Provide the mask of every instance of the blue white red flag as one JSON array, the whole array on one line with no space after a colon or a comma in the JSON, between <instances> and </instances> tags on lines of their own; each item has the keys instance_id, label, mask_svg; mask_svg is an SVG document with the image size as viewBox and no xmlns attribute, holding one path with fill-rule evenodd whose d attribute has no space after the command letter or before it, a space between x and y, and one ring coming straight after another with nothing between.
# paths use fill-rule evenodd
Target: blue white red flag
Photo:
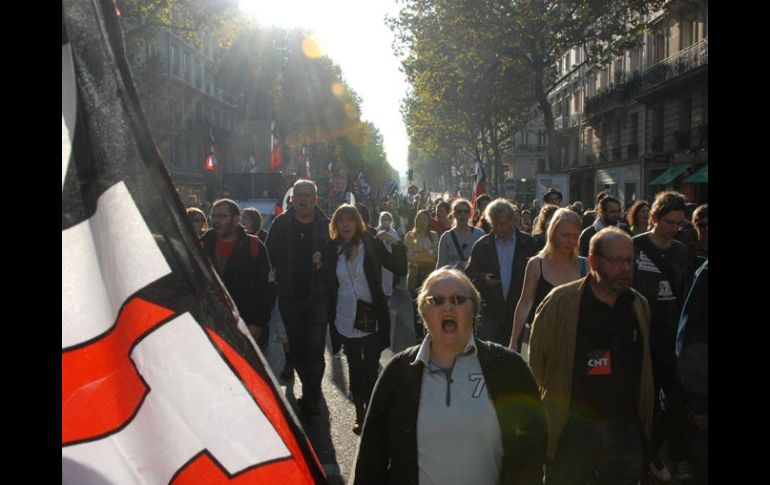
<instances>
[{"instance_id":1,"label":"blue white red flag","mask_svg":"<svg viewBox=\"0 0 770 485\"><path fill-rule=\"evenodd\" d=\"M113 0L62 0L62 483L219 483L237 480L249 483L315 483L327 481L317 459L231 299L199 245L147 127L125 57L121 31Z\"/></svg>"},{"instance_id":2,"label":"blue white red flag","mask_svg":"<svg viewBox=\"0 0 770 485\"><path fill-rule=\"evenodd\" d=\"M472 208L472 217L475 218L477 211L476 202L476 198L481 195L486 193L486 181L483 167L480 161L477 161L476 170L476 176L474 184L471 198Z\"/></svg>"}]
</instances>

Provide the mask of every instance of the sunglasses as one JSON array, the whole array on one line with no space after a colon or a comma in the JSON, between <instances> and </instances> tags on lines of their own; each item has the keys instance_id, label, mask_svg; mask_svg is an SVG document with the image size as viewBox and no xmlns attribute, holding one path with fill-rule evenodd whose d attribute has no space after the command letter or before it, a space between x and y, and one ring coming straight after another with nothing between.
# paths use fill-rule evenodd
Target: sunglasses
<instances>
[{"instance_id":1,"label":"sunglasses","mask_svg":"<svg viewBox=\"0 0 770 485\"><path fill-rule=\"evenodd\" d=\"M470 214L470 211L468 210L462 210L464 209L457 210L457 208L454 212L455 214L462 215L466 215Z\"/></svg>"},{"instance_id":2,"label":"sunglasses","mask_svg":"<svg viewBox=\"0 0 770 485\"><path fill-rule=\"evenodd\" d=\"M704 229L708 227L708 222L699 222L695 224L701 229Z\"/></svg>"},{"instance_id":3,"label":"sunglasses","mask_svg":"<svg viewBox=\"0 0 770 485\"><path fill-rule=\"evenodd\" d=\"M434 306L441 306L448 300L452 306L458 306L463 304L471 298L463 295L454 295L447 297L439 295L434 296L428 296L424 299L431 305Z\"/></svg>"}]
</instances>

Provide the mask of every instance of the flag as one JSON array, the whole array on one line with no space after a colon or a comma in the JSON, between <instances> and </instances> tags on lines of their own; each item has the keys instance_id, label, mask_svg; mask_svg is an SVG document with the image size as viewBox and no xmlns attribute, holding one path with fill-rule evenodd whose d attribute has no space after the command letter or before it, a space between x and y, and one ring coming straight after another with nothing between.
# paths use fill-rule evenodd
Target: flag
<instances>
[{"instance_id":1,"label":"flag","mask_svg":"<svg viewBox=\"0 0 770 485\"><path fill-rule=\"evenodd\" d=\"M270 162L271 172L276 172L282 164L282 147L277 137L277 125L274 119L271 122L271 143L270 147L271 151L271 155Z\"/></svg>"},{"instance_id":2,"label":"flag","mask_svg":"<svg viewBox=\"0 0 770 485\"><path fill-rule=\"evenodd\" d=\"M348 170L346 186L344 192L344 202L352 205L356 205L356 197L354 194L355 189L352 178L352 173Z\"/></svg>"},{"instance_id":3,"label":"flag","mask_svg":"<svg viewBox=\"0 0 770 485\"><path fill-rule=\"evenodd\" d=\"M396 193L398 189L398 185L397 182L392 179L391 179L387 182L386 186L386 190L385 191L387 196L392 196Z\"/></svg>"},{"instance_id":4,"label":"flag","mask_svg":"<svg viewBox=\"0 0 770 485\"><path fill-rule=\"evenodd\" d=\"M275 216L279 215L284 212L289 208L291 198L293 194L293 186L289 186L284 192L282 196L276 201L274 208L274 214Z\"/></svg>"},{"instance_id":5,"label":"flag","mask_svg":"<svg viewBox=\"0 0 770 485\"><path fill-rule=\"evenodd\" d=\"M297 171L297 175L304 179L311 180L311 176L309 158L306 153L306 149L303 145L299 157L299 162Z\"/></svg>"},{"instance_id":6,"label":"flag","mask_svg":"<svg viewBox=\"0 0 770 485\"><path fill-rule=\"evenodd\" d=\"M147 127L124 53L122 35L113 0L64 0L62 10L62 483L219 483L235 479L250 483L317 483L326 481L318 460L225 289L199 245Z\"/></svg>"},{"instance_id":7,"label":"flag","mask_svg":"<svg viewBox=\"0 0 770 485\"><path fill-rule=\"evenodd\" d=\"M215 141L211 125L209 125L209 152L206 158L205 163L205 169L209 171L213 171L216 175L218 171L218 160L219 156L218 151L215 145Z\"/></svg>"},{"instance_id":8,"label":"flag","mask_svg":"<svg viewBox=\"0 0 770 485\"><path fill-rule=\"evenodd\" d=\"M255 158L253 154L251 154L248 159L248 160L245 161L243 171L247 173L257 173L257 163Z\"/></svg>"},{"instance_id":9,"label":"flag","mask_svg":"<svg viewBox=\"0 0 770 485\"><path fill-rule=\"evenodd\" d=\"M476 178L474 184L473 191L471 197L471 202L472 206L471 217L475 219L477 211L476 202L476 198L481 195L486 193L486 181L483 167L480 161L477 159L476 172Z\"/></svg>"}]
</instances>

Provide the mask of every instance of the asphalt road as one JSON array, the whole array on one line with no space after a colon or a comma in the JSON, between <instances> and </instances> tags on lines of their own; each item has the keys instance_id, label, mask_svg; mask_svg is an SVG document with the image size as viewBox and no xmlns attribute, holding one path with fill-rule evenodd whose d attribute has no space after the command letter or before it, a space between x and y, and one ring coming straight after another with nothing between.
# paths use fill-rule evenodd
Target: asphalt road
<instances>
[{"instance_id":1,"label":"asphalt road","mask_svg":"<svg viewBox=\"0 0 770 485\"><path fill-rule=\"evenodd\" d=\"M343 352L333 357L328 334L325 354L326 368L322 385L323 397L321 404L321 416L306 419L297 413L296 398L302 395L301 384L297 375L284 382L278 377L284 365L284 357L281 344L277 341L277 333L274 329L276 322L281 320L276 306L273 312L271 323L270 344L264 354L289 402L294 408L332 485L349 483L353 471L359 438L352 431L355 415L354 406L349 394L347 364ZM396 290L390 302L392 330L391 340L393 345L382 353L380 362L383 367L395 353L415 344L415 339L412 320L413 312L409 294L404 289Z\"/></svg>"}]
</instances>

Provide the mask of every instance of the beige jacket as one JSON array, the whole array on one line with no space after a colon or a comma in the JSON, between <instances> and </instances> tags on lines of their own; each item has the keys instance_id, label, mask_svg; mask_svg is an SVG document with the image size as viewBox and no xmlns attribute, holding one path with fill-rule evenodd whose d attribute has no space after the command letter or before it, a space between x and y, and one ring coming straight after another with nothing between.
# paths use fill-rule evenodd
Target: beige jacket
<instances>
[{"instance_id":1,"label":"beige jacket","mask_svg":"<svg viewBox=\"0 0 770 485\"><path fill-rule=\"evenodd\" d=\"M573 371L580 303L583 290L589 290L588 276L572 283L557 287L546 296L539 306L532 326L529 344L529 362L540 391L541 398L544 406L549 435L547 452L549 459L555 459L560 437L569 416ZM654 391L649 343L650 315L649 305L645 297L631 288L635 297L633 305L643 339L643 352L638 409L640 422L645 436L649 437L654 405Z\"/></svg>"}]
</instances>

